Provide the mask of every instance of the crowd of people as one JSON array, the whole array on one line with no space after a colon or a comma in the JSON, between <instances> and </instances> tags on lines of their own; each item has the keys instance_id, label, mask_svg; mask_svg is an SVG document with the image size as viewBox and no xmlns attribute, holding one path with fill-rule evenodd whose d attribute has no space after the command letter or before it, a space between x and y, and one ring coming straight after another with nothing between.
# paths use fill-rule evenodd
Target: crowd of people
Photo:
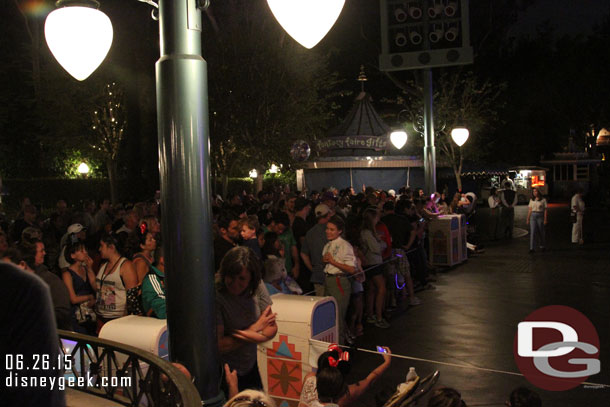
<instances>
[{"instance_id":1,"label":"crowd of people","mask_svg":"<svg viewBox=\"0 0 610 407\"><path fill-rule=\"evenodd\" d=\"M216 280L216 320L219 351L226 370L225 389L228 395L240 390L263 388L257 364L257 344L273 338L277 332L276 315L272 309L272 294L333 296L338 304L340 344L351 344L367 329L386 329L390 327L388 316L393 308L421 305L421 301L415 294L418 290L433 289L435 269L427 262L427 223L442 214L471 212L475 204L474 194L457 194L450 200L438 192L426 197L422 189L378 190L369 186L357 194L351 187L341 191L331 188L306 194L280 190L262 191L255 196L244 193L212 198L215 269L200 271L214 273ZM158 200L129 204L112 204L106 199L97 207L93 201L85 201L80 208L69 208L65 201L59 200L54 210L45 220L28 198L21 201L21 210L14 220L0 219L0 258L42 278L49 286L58 328L95 336L108 321L128 315L167 318L164 281L165 269ZM390 364L390 352L384 355L384 363L359 384L349 386L344 383L345 372L336 372L342 353L338 347L319 361L317 374L305 378L312 399L304 401L306 406L346 405L363 392Z\"/></svg>"}]
</instances>

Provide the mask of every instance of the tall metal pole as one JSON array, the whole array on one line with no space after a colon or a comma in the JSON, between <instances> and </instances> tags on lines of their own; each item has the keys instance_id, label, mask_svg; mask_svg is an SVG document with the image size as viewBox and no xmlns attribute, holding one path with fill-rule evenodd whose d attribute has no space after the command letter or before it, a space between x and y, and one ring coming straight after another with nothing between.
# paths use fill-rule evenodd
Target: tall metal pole
<instances>
[{"instance_id":1,"label":"tall metal pole","mask_svg":"<svg viewBox=\"0 0 610 407\"><path fill-rule=\"evenodd\" d=\"M166 288L170 359L185 365L195 379L195 384L205 405L220 405L223 398L219 385L221 374L217 344L214 299L213 237L210 205L207 74L207 65L201 54L201 13L195 0L159 0L160 58L156 64L157 107L161 192L162 236L166 268Z\"/></svg>"},{"instance_id":2,"label":"tall metal pole","mask_svg":"<svg viewBox=\"0 0 610 407\"><path fill-rule=\"evenodd\" d=\"M424 113L425 141L424 152L425 192L428 196L436 191L436 167L434 133L433 106L433 94L432 71L429 67L426 69L422 70L423 78L424 104Z\"/></svg>"}]
</instances>

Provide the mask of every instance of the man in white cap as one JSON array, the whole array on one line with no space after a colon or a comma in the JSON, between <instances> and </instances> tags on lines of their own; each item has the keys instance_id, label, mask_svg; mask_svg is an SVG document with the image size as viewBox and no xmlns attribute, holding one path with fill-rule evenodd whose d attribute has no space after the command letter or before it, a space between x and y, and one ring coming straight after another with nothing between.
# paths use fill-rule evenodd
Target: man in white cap
<instances>
[{"instance_id":1,"label":"man in white cap","mask_svg":"<svg viewBox=\"0 0 610 407\"><path fill-rule=\"evenodd\" d=\"M70 235L74 234L80 241L84 241L86 237L86 229L82 224L76 223L69 226L67 230L67 233L62 236L60 243L60 254L58 260L59 269L63 270L69 267L70 265L66 260L64 256L65 249L67 245L68 241Z\"/></svg>"},{"instance_id":2,"label":"man in white cap","mask_svg":"<svg viewBox=\"0 0 610 407\"><path fill-rule=\"evenodd\" d=\"M324 283L325 277L324 270L325 264L322 260L322 255L323 249L328 241L326 237L326 224L334 213L326 204L318 204L315 209L315 213L317 224L310 229L306 234L303 242L300 254L304 264L311 272L311 276L310 280L314 287L317 296L324 296Z\"/></svg>"}]
</instances>

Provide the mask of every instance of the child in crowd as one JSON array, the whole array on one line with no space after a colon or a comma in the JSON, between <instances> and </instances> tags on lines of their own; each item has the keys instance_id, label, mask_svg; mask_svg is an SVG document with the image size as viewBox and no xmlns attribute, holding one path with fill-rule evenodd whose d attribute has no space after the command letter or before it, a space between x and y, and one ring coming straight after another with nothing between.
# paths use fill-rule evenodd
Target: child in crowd
<instances>
[{"instance_id":1,"label":"child in crowd","mask_svg":"<svg viewBox=\"0 0 610 407\"><path fill-rule=\"evenodd\" d=\"M273 232L266 232L264 239L265 243L262 250L264 257L264 274L263 278L266 287L270 295L278 293L301 295L303 292L297 283L289 276L285 267L285 257L284 259L285 250L283 245L279 239L277 234Z\"/></svg>"},{"instance_id":2,"label":"child in crowd","mask_svg":"<svg viewBox=\"0 0 610 407\"><path fill-rule=\"evenodd\" d=\"M257 236L257 230L260 228L258 218L256 215L248 215L248 216L240 220L240 233L243 240L243 246L248 247L253 250L259 259L262 261L263 257Z\"/></svg>"}]
</instances>

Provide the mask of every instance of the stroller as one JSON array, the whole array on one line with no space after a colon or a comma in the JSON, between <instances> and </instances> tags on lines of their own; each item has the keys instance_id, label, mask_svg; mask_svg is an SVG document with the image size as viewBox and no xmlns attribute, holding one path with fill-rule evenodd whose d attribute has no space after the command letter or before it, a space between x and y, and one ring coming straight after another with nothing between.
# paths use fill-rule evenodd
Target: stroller
<instances>
[{"instance_id":1,"label":"stroller","mask_svg":"<svg viewBox=\"0 0 610 407\"><path fill-rule=\"evenodd\" d=\"M406 383L407 385L401 390L397 390L383 405L383 407L413 407L417 405L417 401L427 393L428 393L438 380L440 375L440 371L436 371L423 379L417 376L415 380Z\"/></svg>"},{"instance_id":2,"label":"stroller","mask_svg":"<svg viewBox=\"0 0 610 407\"><path fill-rule=\"evenodd\" d=\"M480 238L477 233L476 216L477 196L472 192L465 193L465 198L470 203L461 207L461 213L466 216L467 228L467 247L470 254L482 253L484 251L483 246L479 244Z\"/></svg>"}]
</instances>

